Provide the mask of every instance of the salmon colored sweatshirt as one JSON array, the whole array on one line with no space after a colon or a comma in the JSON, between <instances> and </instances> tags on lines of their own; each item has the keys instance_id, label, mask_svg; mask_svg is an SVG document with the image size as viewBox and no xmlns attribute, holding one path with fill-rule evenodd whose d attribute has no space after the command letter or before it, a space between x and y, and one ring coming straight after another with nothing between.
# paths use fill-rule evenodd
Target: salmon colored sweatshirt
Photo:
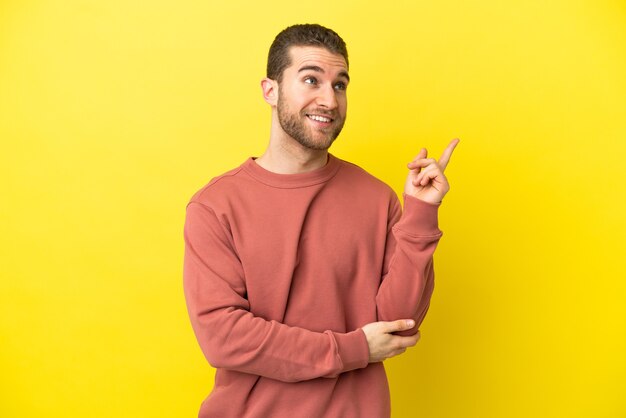
<instances>
[{"instance_id":1,"label":"salmon colored sweatshirt","mask_svg":"<svg viewBox=\"0 0 626 418\"><path fill-rule=\"evenodd\" d=\"M404 194L404 214L396 194L391 188L359 167L330 154L324 167L305 173L284 175L267 171L250 158L237 168L215 178L194 194L187 206L185 223L184 290L192 327L205 357L216 370L214 389L200 407L199 417L242 418L338 418L361 417L381 418L390 416L390 398L383 362L368 364L368 345L361 327L370 322L414 318L417 325L409 334L416 332L428 309L434 285L433 253L442 234L437 221L438 206Z\"/></svg>"}]
</instances>

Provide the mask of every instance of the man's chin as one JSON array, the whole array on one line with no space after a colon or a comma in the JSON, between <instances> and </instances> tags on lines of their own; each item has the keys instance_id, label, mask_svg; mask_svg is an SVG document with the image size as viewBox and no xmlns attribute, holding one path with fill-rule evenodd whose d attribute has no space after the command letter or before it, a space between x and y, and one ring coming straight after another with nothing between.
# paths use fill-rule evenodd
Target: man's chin
<instances>
[{"instance_id":1,"label":"man's chin","mask_svg":"<svg viewBox=\"0 0 626 418\"><path fill-rule=\"evenodd\" d=\"M327 137L327 138L309 141L308 142L306 146L311 149L320 150L325 150L329 149L334 142L336 138L336 137L331 139Z\"/></svg>"},{"instance_id":2,"label":"man's chin","mask_svg":"<svg viewBox=\"0 0 626 418\"><path fill-rule=\"evenodd\" d=\"M312 150L321 151L328 150L332 144L332 141L331 143L323 142L325 143L313 142L309 141L305 142L298 141L301 145L307 148Z\"/></svg>"}]
</instances>

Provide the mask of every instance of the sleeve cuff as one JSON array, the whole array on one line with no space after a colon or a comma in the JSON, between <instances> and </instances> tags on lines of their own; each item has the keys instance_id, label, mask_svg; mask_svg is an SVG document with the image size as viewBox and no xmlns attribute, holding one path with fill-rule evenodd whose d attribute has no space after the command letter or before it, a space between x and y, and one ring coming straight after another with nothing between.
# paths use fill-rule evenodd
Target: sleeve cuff
<instances>
[{"instance_id":1,"label":"sleeve cuff","mask_svg":"<svg viewBox=\"0 0 626 418\"><path fill-rule=\"evenodd\" d=\"M404 203L404 210L401 218L394 227L415 236L428 236L441 235L442 231L438 227L438 209L441 203L433 204L403 193Z\"/></svg>"},{"instance_id":2,"label":"sleeve cuff","mask_svg":"<svg viewBox=\"0 0 626 418\"><path fill-rule=\"evenodd\" d=\"M343 372L366 367L369 363L369 349L364 332L360 329L347 333L341 333L333 332L338 348L338 354L343 364Z\"/></svg>"}]
</instances>

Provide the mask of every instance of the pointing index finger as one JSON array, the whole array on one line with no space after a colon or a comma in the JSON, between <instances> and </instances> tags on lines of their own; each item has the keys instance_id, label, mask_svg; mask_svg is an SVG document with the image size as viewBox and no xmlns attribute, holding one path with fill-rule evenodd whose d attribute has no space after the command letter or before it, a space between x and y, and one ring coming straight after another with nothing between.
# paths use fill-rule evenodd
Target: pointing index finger
<instances>
[{"instance_id":1,"label":"pointing index finger","mask_svg":"<svg viewBox=\"0 0 626 418\"><path fill-rule=\"evenodd\" d=\"M439 160L438 159L438 163L442 172L444 171L447 165L456 146L460 141L457 137L451 141L442 154Z\"/></svg>"}]
</instances>

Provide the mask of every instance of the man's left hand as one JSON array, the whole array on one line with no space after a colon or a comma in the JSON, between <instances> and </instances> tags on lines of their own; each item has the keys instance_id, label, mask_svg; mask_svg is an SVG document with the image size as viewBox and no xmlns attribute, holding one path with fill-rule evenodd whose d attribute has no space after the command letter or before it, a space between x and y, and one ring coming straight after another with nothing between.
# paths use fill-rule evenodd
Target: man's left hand
<instances>
[{"instance_id":1,"label":"man's left hand","mask_svg":"<svg viewBox=\"0 0 626 418\"><path fill-rule=\"evenodd\" d=\"M440 203L445 195L450 189L447 179L444 175L444 171L456 146L461 141L458 139L453 139L444 151L439 159L427 158L427 150L423 147L412 162L408 163L409 173L405 185L404 193L429 203L436 204Z\"/></svg>"}]
</instances>

